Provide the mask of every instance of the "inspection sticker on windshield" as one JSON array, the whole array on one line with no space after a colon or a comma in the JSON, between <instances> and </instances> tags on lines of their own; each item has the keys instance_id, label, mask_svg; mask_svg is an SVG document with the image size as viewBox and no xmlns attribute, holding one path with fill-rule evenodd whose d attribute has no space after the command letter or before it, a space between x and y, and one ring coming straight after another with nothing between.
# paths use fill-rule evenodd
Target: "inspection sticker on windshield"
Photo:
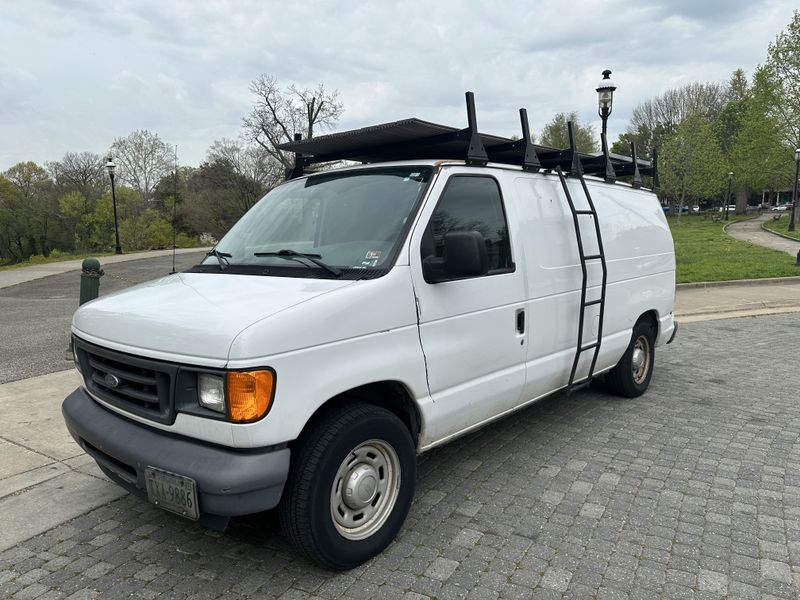
<instances>
[{"instance_id":1,"label":"inspection sticker on windshield","mask_svg":"<svg viewBox=\"0 0 800 600\"><path fill-rule=\"evenodd\" d=\"M382 252L378 250L371 250L366 253L365 260L379 259L381 256Z\"/></svg>"}]
</instances>

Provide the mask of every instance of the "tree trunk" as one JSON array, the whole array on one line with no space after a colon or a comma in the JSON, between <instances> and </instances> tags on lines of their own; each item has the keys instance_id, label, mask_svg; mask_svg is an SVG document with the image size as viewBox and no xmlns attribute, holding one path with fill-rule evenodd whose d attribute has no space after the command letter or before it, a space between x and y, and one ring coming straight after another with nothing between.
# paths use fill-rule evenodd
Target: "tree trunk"
<instances>
[{"instance_id":1,"label":"tree trunk","mask_svg":"<svg viewBox=\"0 0 800 600\"><path fill-rule=\"evenodd\" d=\"M735 214L740 215L746 214L746 210L748 198L749 194L747 188L739 188L736 192L736 209Z\"/></svg>"}]
</instances>

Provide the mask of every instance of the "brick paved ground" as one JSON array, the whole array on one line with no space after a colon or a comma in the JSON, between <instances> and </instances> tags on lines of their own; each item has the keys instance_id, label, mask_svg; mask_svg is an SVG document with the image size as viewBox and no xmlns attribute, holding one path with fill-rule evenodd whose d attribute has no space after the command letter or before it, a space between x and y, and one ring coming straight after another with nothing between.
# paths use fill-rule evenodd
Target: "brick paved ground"
<instances>
[{"instance_id":1,"label":"brick paved ground","mask_svg":"<svg viewBox=\"0 0 800 600\"><path fill-rule=\"evenodd\" d=\"M800 335L800 314L690 324L682 328L675 345L660 349L651 391L637 400L621 400L592 391L553 398L504 421L422 457L417 498L400 537L386 552L366 565L345 574L329 574L298 557L279 536L273 514L237 520L226 534L211 533L127 496L0 554L0 598L251 598L603 598L798 598L800 587L800 383L796 346Z\"/></svg>"}]
</instances>

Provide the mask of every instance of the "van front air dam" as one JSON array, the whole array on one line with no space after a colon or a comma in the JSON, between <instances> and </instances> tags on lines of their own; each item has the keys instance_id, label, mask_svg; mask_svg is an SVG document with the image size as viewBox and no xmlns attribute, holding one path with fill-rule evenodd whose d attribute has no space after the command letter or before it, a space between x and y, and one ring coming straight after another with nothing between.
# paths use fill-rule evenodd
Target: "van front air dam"
<instances>
[{"instance_id":1,"label":"van front air dam","mask_svg":"<svg viewBox=\"0 0 800 600\"><path fill-rule=\"evenodd\" d=\"M146 497L144 471L149 466L196 480L201 522L207 514L226 517L255 513L275 507L279 502L288 473L291 451L285 447L278 449L258 449L243 451L203 443L176 435L168 435L125 418L101 406L90 397L83 388L78 388L65 399L62 405L62 412L69 432L76 441L114 481L131 492Z\"/></svg>"}]
</instances>

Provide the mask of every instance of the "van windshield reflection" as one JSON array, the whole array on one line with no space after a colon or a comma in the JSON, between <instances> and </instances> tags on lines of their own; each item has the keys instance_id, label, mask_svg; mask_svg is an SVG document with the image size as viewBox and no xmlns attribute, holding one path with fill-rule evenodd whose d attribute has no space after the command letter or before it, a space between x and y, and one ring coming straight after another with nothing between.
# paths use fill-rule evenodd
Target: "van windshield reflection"
<instances>
[{"instance_id":1,"label":"van windshield reflection","mask_svg":"<svg viewBox=\"0 0 800 600\"><path fill-rule=\"evenodd\" d=\"M234 267L261 266L281 266L297 269L297 276L304 276L311 270L324 272L329 276L338 277L349 270L387 269L391 266L415 208L431 177L432 168L423 166L364 169L317 175L284 184L272 190L234 225L204 261L203 265L219 264L225 256L225 266Z\"/></svg>"}]
</instances>

